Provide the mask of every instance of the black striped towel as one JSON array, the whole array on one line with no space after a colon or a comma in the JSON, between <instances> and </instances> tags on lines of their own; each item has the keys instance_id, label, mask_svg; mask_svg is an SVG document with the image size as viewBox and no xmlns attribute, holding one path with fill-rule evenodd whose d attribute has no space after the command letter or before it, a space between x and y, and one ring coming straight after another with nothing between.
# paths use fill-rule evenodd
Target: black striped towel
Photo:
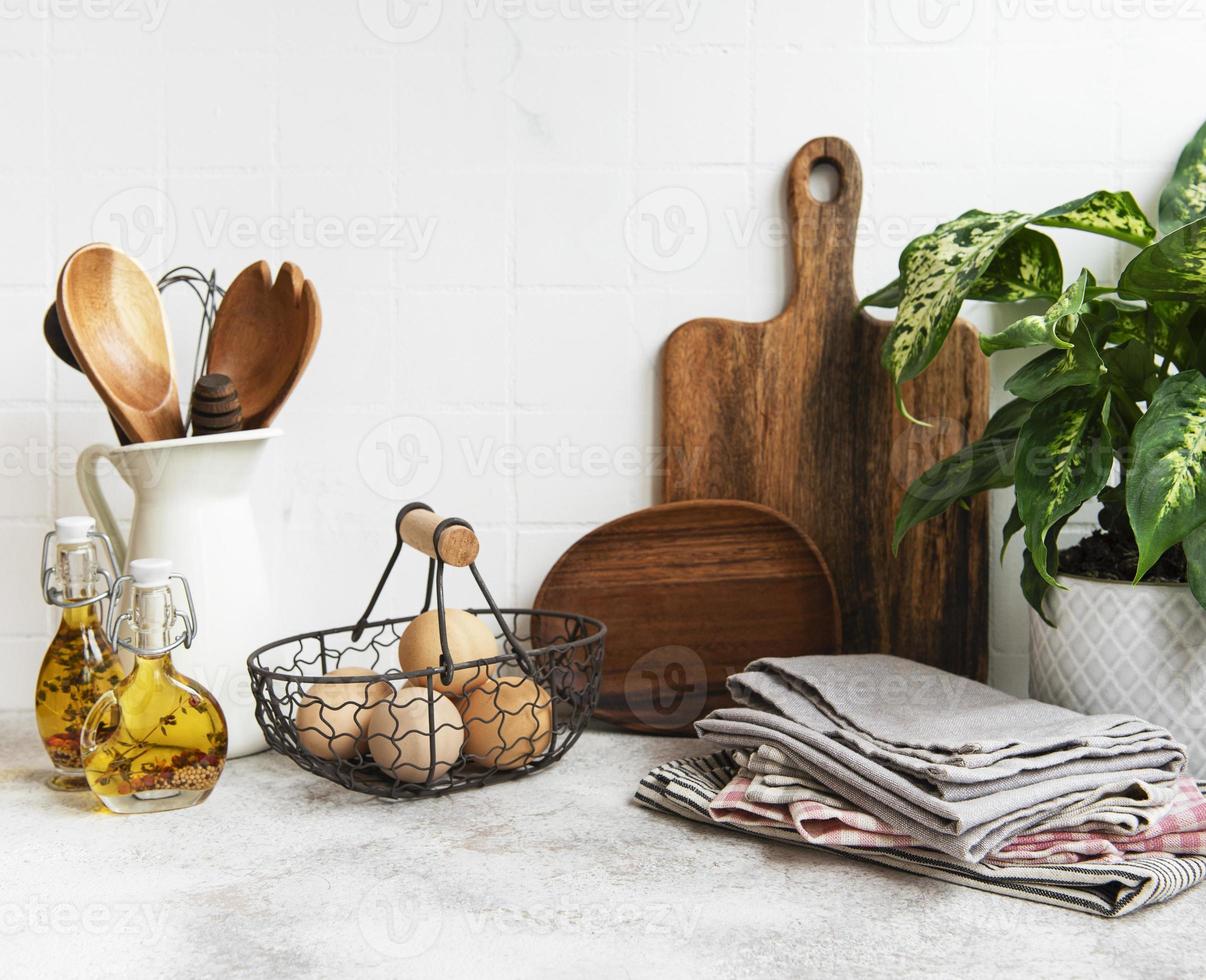
<instances>
[{"instance_id":1,"label":"black striped towel","mask_svg":"<svg viewBox=\"0 0 1206 980\"><path fill-rule=\"evenodd\" d=\"M889 848L872 850L821 846L805 843L794 830L774 827L738 827L731 824L716 824L709 815L709 805L739 769L729 752L719 752L711 755L671 762L655 768L641 782L635 798L648 808L710 825L806 847L842 853L858 859L925 876L1032 901L1108 917L1125 915L1151 904L1167 901L1206 878L1206 857L1195 856L1143 855L1118 864L1087 862L1069 865L997 866L960 861L935 852L931 857Z\"/></svg>"}]
</instances>

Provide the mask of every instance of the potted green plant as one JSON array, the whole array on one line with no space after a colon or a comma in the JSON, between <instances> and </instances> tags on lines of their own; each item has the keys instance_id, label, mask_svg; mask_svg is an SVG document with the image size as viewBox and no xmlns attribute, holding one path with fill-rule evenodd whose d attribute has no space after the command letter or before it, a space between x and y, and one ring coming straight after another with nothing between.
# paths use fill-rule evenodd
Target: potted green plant
<instances>
[{"instance_id":1,"label":"potted green plant","mask_svg":"<svg viewBox=\"0 0 1206 980\"><path fill-rule=\"evenodd\" d=\"M881 357L907 415L907 394L900 388L936 358L965 299L1007 303L1042 300L1050 304L981 339L984 354L1027 347L1040 352L1003 384L1012 398L992 416L981 437L931 468L909 486L895 524L896 543L914 526L987 489L1013 487L1015 503L1004 525L1004 541L1021 532L1025 544L1021 587L1031 607L1031 694L1078 710L1134 712L1165 724L1206 758L1206 459L1206 124L1185 147L1159 202L1159 235L1130 193L1101 191L1039 213L970 211L911 241L899 259L900 277L862 302L898 310ZM1123 241L1138 248L1115 283L1084 270L1067 285L1058 249L1045 227L1076 229ZM1100 527L1079 545L1060 551L1057 538L1068 519L1096 497Z\"/></svg>"}]
</instances>

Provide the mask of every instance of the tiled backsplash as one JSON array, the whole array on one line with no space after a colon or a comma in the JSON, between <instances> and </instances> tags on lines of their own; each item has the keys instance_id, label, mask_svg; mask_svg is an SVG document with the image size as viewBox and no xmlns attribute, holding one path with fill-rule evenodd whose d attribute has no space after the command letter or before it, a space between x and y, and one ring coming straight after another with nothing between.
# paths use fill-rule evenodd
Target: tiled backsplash
<instances>
[{"instance_id":1,"label":"tiled backsplash","mask_svg":"<svg viewBox=\"0 0 1206 980\"><path fill-rule=\"evenodd\" d=\"M7 137L0 158L0 314L5 326L0 372L0 653L9 667L0 707L25 707L52 621L37 592L34 563L52 516L81 510L72 470L79 449L113 435L91 389L45 349L39 329L62 260L84 241L110 239L158 273L182 262L215 269L226 282L253 259L295 260L320 289L325 332L310 371L279 421L287 435L273 448L258 496L280 583L278 608L264 610L265 635L354 621L391 549L391 519L400 501L420 497L482 529L482 569L502 602L529 602L551 561L589 527L655 500L658 461L657 368L659 345L679 322L700 314L762 319L777 312L788 291L782 189L785 166L799 144L828 132L846 137L861 155L867 182L855 277L864 293L892 278L900 249L912 236L967 208L1045 207L1100 187L1133 187L1148 206L1201 112L1177 94L1195 90L1203 27L1197 4L1120 5L889 0L429 0L315 0L276 4L207 0L143 0L111 3L9 3L0 26L0 119ZM1015 691L1025 688L1025 607L1017 591L1018 546L992 574L992 679ZM190 296L169 296L180 373L190 371L197 310ZM1063 234L1067 268L1118 263L1119 246ZM1159 63L1106 84L1092 67L1158 41ZM415 605L424 570L416 560L386 594L397 612ZM112 491L128 512L128 495L113 476ZM1012 367L993 358L998 383Z\"/></svg>"}]
</instances>

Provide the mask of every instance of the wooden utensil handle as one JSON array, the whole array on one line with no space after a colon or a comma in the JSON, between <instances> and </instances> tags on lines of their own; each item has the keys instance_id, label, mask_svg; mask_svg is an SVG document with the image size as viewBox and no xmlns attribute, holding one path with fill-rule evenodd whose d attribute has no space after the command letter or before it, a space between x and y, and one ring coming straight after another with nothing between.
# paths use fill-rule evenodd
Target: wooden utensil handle
<instances>
[{"instance_id":1,"label":"wooden utensil handle","mask_svg":"<svg viewBox=\"0 0 1206 980\"><path fill-rule=\"evenodd\" d=\"M790 167L788 186L788 207L792 225L793 256L797 279L794 295L788 307L815 302L832 292L834 282L848 283L853 297L853 261L862 195L862 171L857 155L851 145L838 137L821 137L810 141L797 152ZM837 171L838 183L832 198L827 201L818 201L809 190L810 178L815 168L828 164Z\"/></svg>"},{"instance_id":2,"label":"wooden utensil handle","mask_svg":"<svg viewBox=\"0 0 1206 980\"><path fill-rule=\"evenodd\" d=\"M436 530L445 519L429 510L416 508L408 511L399 523L398 532L404 543L432 558L441 558L446 564L462 568L474 563L479 551L479 541L472 528L462 525L447 526L440 534L438 553L436 546Z\"/></svg>"}]
</instances>

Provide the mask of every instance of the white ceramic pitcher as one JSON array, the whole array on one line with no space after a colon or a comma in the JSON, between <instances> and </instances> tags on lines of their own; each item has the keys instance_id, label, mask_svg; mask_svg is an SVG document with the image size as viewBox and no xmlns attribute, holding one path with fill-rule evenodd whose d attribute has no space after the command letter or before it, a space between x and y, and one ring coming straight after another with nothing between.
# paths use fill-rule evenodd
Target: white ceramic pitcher
<instances>
[{"instance_id":1,"label":"white ceramic pitcher","mask_svg":"<svg viewBox=\"0 0 1206 980\"><path fill-rule=\"evenodd\" d=\"M191 647L174 653L177 668L202 683L218 700L228 721L229 757L252 754L266 747L255 717L245 658L258 646L273 639L273 608L265 559L249 493L252 477L268 441L282 433L276 429L258 429L225 434L134 444L121 448L96 444L83 451L77 463L77 481L88 510L112 540L123 571L134 558L167 557L191 585L199 622L198 637ZM101 457L109 461L135 493L131 532L127 544L99 487L96 465Z\"/></svg>"}]
</instances>

